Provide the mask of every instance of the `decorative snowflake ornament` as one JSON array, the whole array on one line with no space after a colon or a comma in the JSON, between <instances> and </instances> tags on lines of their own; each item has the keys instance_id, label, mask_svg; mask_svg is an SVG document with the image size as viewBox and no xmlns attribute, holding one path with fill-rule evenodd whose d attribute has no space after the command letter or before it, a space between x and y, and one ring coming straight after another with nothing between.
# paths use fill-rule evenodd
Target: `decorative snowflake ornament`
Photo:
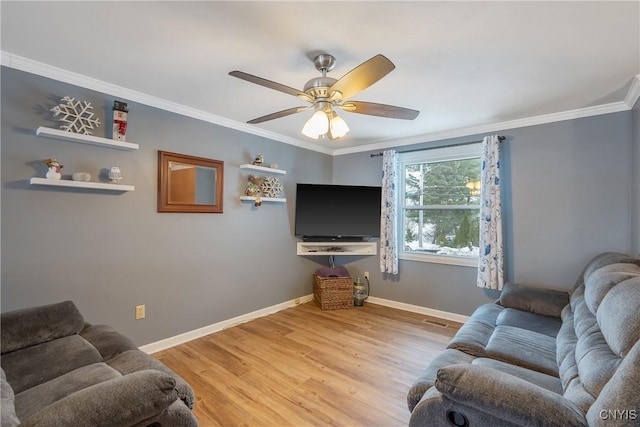
<instances>
[{"instance_id":1,"label":"decorative snowflake ornament","mask_svg":"<svg viewBox=\"0 0 640 427\"><path fill-rule=\"evenodd\" d=\"M58 120L64 123L60 125L60 129L71 132L88 135L92 135L91 130L98 127L101 124L99 118L94 118L93 108L89 102L83 101L77 101L69 96L65 96L62 103L52 108L53 116L56 117L62 114L64 116Z\"/></svg>"},{"instance_id":2,"label":"decorative snowflake ornament","mask_svg":"<svg viewBox=\"0 0 640 427\"><path fill-rule=\"evenodd\" d=\"M278 177L268 176L264 177L260 188L264 196L270 198L278 198L283 189L283 187Z\"/></svg>"}]
</instances>

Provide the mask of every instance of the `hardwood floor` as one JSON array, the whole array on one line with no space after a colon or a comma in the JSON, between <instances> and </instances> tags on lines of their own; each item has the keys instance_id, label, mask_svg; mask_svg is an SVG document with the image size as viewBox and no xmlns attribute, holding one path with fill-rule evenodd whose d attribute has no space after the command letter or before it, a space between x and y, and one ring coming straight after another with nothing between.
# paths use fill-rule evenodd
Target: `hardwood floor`
<instances>
[{"instance_id":1,"label":"hardwood floor","mask_svg":"<svg viewBox=\"0 0 640 427\"><path fill-rule=\"evenodd\" d=\"M460 325L418 314L367 303L362 307L342 310L322 311L313 301L263 317L154 354L159 359L174 370L193 386L197 398L194 412L201 426L407 426L409 418L406 399L407 390L433 357L443 350ZM445 327L427 322L431 321L450 324Z\"/></svg>"}]
</instances>

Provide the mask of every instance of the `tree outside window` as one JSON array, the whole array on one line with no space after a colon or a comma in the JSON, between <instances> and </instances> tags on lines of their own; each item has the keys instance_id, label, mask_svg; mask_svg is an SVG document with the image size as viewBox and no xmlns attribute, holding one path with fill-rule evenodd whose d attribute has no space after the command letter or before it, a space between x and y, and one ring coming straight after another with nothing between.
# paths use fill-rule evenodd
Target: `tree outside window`
<instances>
[{"instance_id":1,"label":"tree outside window","mask_svg":"<svg viewBox=\"0 0 640 427\"><path fill-rule=\"evenodd\" d=\"M477 258L479 251L479 188L481 163L479 151L480 143L471 147L459 147L443 148L405 155L401 160L402 168L402 187L403 193L401 202L403 243L404 252L458 257Z\"/></svg>"}]
</instances>

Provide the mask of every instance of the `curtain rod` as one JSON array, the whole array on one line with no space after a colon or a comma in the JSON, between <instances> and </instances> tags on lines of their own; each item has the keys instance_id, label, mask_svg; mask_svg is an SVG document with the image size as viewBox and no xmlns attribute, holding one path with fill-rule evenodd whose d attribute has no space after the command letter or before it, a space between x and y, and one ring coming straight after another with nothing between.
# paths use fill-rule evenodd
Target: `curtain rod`
<instances>
[{"instance_id":1,"label":"curtain rod","mask_svg":"<svg viewBox=\"0 0 640 427\"><path fill-rule=\"evenodd\" d=\"M481 143L483 141L471 141L469 142L461 143L449 145L445 145L438 147L434 147L437 148L445 148L459 146ZM431 148L421 148L417 149L404 151L399 151L398 153L400 154L426 150ZM376 157L383 156L383 152L378 153L370 154L370 157ZM505 140L505 136L498 136L499 141L501 142Z\"/></svg>"}]
</instances>

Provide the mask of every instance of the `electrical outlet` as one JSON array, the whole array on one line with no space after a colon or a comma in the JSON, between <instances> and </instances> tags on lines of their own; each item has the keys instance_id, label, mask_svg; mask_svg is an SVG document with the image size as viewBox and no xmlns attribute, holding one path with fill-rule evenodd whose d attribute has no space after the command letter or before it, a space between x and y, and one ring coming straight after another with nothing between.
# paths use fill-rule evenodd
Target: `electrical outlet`
<instances>
[{"instance_id":1,"label":"electrical outlet","mask_svg":"<svg viewBox=\"0 0 640 427\"><path fill-rule=\"evenodd\" d=\"M137 320L144 319L145 317L145 306L144 304L142 305L137 305L135 308L135 319Z\"/></svg>"},{"instance_id":2,"label":"electrical outlet","mask_svg":"<svg viewBox=\"0 0 640 427\"><path fill-rule=\"evenodd\" d=\"M369 280L367 279L369 279L369 272L367 271L366 270L363 274L365 279Z\"/></svg>"}]
</instances>

